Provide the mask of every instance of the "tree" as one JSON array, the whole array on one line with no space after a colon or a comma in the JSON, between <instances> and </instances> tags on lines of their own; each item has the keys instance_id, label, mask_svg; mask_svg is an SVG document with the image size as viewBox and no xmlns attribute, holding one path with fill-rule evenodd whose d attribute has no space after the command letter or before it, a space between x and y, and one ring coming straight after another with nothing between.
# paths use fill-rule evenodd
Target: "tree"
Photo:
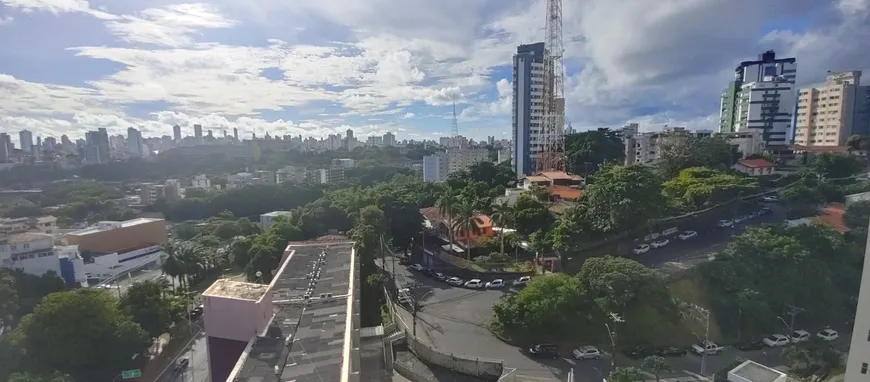
<instances>
[{"instance_id":1,"label":"tree","mask_svg":"<svg viewBox=\"0 0 870 382\"><path fill-rule=\"evenodd\" d=\"M867 228L870 221L870 201L865 200L863 201L859 201L848 205L845 210L843 217L845 224L851 228Z\"/></svg>"},{"instance_id":2,"label":"tree","mask_svg":"<svg viewBox=\"0 0 870 382\"><path fill-rule=\"evenodd\" d=\"M870 149L870 137L866 136L858 135L852 135L847 139L846 144L850 151L865 151Z\"/></svg>"},{"instance_id":3,"label":"tree","mask_svg":"<svg viewBox=\"0 0 870 382\"><path fill-rule=\"evenodd\" d=\"M563 252L569 252L578 250L581 245L586 241L590 239L590 234L594 233L586 216L586 206L581 204L566 211L556 222L552 231L552 242L554 249Z\"/></svg>"},{"instance_id":4,"label":"tree","mask_svg":"<svg viewBox=\"0 0 870 382\"><path fill-rule=\"evenodd\" d=\"M182 277L185 271L185 266L182 251L182 244L179 242L170 240L161 246L161 250L167 255L162 266L162 273L176 280L181 284L183 284Z\"/></svg>"},{"instance_id":5,"label":"tree","mask_svg":"<svg viewBox=\"0 0 870 382\"><path fill-rule=\"evenodd\" d=\"M664 357L655 355L653 356L649 356L644 359L641 368L651 373L655 376L657 382L660 381L660 376L664 373L671 371L671 368Z\"/></svg>"},{"instance_id":6,"label":"tree","mask_svg":"<svg viewBox=\"0 0 870 382\"><path fill-rule=\"evenodd\" d=\"M597 231L605 233L614 233L637 228L646 225L649 220L660 216L663 209L663 201L661 193L661 182L657 175L649 168L637 165L629 166L607 166L603 168L591 178L591 184L587 186L585 198L587 202L587 216L591 224Z\"/></svg>"},{"instance_id":7,"label":"tree","mask_svg":"<svg viewBox=\"0 0 870 382\"><path fill-rule=\"evenodd\" d=\"M74 382L73 378L69 375L58 372L43 374L21 373L16 373L9 376L8 382Z\"/></svg>"},{"instance_id":8,"label":"tree","mask_svg":"<svg viewBox=\"0 0 870 382\"><path fill-rule=\"evenodd\" d=\"M739 156L726 138L716 136L710 137L700 137L693 135L667 137L661 145L659 160L656 164L663 178L672 178L685 169L695 167L706 167L716 169L726 169L733 165Z\"/></svg>"},{"instance_id":9,"label":"tree","mask_svg":"<svg viewBox=\"0 0 870 382\"><path fill-rule=\"evenodd\" d=\"M452 246L454 242L454 237L453 233L452 222L457 210L460 201L457 197L454 190L448 188L437 200L436 205L440 214L448 224L448 233L450 245Z\"/></svg>"},{"instance_id":10,"label":"tree","mask_svg":"<svg viewBox=\"0 0 870 382\"><path fill-rule=\"evenodd\" d=\"M0 269L0 327L11 326L15 315L18 311L19 307L19 298L14 277L4 269Z\"/></svg>"},{"instance_id":11,"label":"tree","mask_svg":"<svg viewBox=\"0 0 870 382\"><path fill-rule=\"evenodd\" d=\"M634 367L617 367L611 371L607 379L608 382L640 382L644 381L644 377L642 372L638 369Z\"/></svg>"},{"instance_id":12,"label":"tree","mask_svg":"<svg viewBox=\"0 0 870 382\"><path fill-rule=\"evenodd\" d=\"M625 154L625 148L622 140L615 131L605 128L583 132L570 134L565 137L566 155L569 166L569 171L576 174L583 174L585 178L596 171L601 165L608 164L621 163Z\"/></svg>"},{"instance_id":13,"label":"tree","mask_svg":"<svg viewBox=\"0 0 870 382\"><path fill-rule=\"evenodd\" d=\"M528 193L523 193L517 200L513 208L514 212L514 222L518 233L528 236L536 231L549 229L552 224L552 216L547 207L534 197Z\"/></svg>"},{"instance_id":14,"label":"tree","mask_svg":"<svg viewBox=\"0 0 870 382\"><path fill-rule=\"evenodd\" d=\"M401 200L397 200L392 196L386 196L381 199L380 205L388 222L391 239L392 244L399 248L407 256L409 250L416 239L422 236L423 218L418 208L408 201Z\"/></svg>"},{"instance_id":15,"label":"tree","mask_svg":"<svg viewBox=\"0 0 870 382\"><path fill-rule=\"evenodd\" d=\"M740 196L747 195L757 192L759 188L757 180L751 177L708 168L694 167L680 171L679 176L666 182L662 186L662 193L673 205L685 211L693 211L705 207L725 202Z\"/></svg>"},{"instance_id":16,"label":"tree","mask_svg":"<svg viewBox=\"0 0 870 382\"><path fill-rule=\"evenodd\" d=\"M491 206L492 211L490 215L494 225L499 228L500 253L504 255L505 235L505 229L509 227L513 223L514 210L505 200L504 202L495 204L495 203Z\"/></svg>"},{"instance_id":17,"label":"tree","mask_svg":"<svg viewBox=\"0 0 870 382\"><path fill-rule=\"evenodd\" d=\"M480 225L482 225L482 221L471 204L463 200L456 208L451 230L457 232L462 232L465 238L466 254L470 258L470 247L472 236L480 234Z\"/></svg>"},{"instance_id":18,"label":"tree","mask_svg":"<svg viewBox=\"0 0 870 382\"><path fill-rule=\"evenodd\" d=\"M856 157L850 155L846 155L830 153L821 153L812 158L807 165L810 169L823 176L829 178L842 178L849 177L858 173L865 169L866 165Z\"/></svg>"},{"instance_id":19,"label":"tree","mask_svg":"<svg viewBox=\"0 0 870 382\"><path fill-rule=\"evenodd\" d=\"M135 283L126 292L119 302L119 306L123 311L131 316L135 322L139 324L151 337L156 337L166 332L178 316L180 312L178 306L184 307L172 296L168 296L165 289L169 285L150 280Z\"/></svg>"},{"instance_id":20,"label":"tree","mask_svg":"<svg viewBox=\"0 0 870 382\"><path fill-rule=\"evenodd\" d=\"M76 380L85 381L110 380L117 372L134 366L132 356L139 353L149 345L148 335L137 324L119 310L113 297L102 291L90 289L73 290L49 295L37 306L33 313L23 319L20 327L25 337L24 344L28 355L32 356L41 370L56 370L72 375Z\"/></svg>"}]
</instances>

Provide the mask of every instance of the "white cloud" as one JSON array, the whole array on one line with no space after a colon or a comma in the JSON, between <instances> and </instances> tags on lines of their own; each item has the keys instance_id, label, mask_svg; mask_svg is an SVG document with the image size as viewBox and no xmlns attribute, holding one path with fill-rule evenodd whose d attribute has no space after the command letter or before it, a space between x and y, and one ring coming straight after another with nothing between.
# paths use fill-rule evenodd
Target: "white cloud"
<instances>
[{"instance_id":1,"label":"white cloud","mask_svg":"<svg viewBox=\"0 0 870 382\"><path fill-rule=\"evenodd\" d=\"M214 6L202 3L182 4L171 5L164 8L150 8L143 11L137 16L125 15L106 23L106 27L125 42L151 44L172 47L188 46L194 43L192 35L200 29L228 28L234 26L236 22L221 15Z\"/></svg>"},{"instance_id":2,"label":"white cloud","mask_svg":"<svg viewBox=\"0 0 870 382\"><path fill-rule=\"evenodd\" d=\"M0 26L6 25L10 24L14 22L14 18L10 16L4 16L0 15Z\"/></svg>"},{"instance_id":3,"label":"white cloud","mask_svg":"<svg viewBox=\"0 0 870 382\"><path fill-rule=\"evenodd\" d=\"M411 112L408 112L404 114L402 118L405 119L410 119L415 117L415 114Z\"/></svg>"}]
</instances>

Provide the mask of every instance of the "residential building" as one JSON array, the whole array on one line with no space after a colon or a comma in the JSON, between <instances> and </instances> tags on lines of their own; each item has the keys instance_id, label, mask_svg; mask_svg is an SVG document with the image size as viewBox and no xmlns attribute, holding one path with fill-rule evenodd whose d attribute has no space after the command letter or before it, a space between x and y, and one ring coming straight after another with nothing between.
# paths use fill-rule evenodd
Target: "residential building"
<instances>
[{"instance_id":1,"label":"residential building","mask_svg":"<svg viewBox=\"0 0 870 382\"><path fill-rule=\"evenodd\" d=\"M469 232L465 232L461 230L455 231L452 236L455 244L460 244L466 249L475 245L478 238L483 237L493 237L495 233L492 220L489 216L481 213L475 213L477 230ZM429 229L438 236L446 240L450 237L450 228L454 223L452 220L442 214L438 207L427 207L419 210L424 219L424 227ZM449 245L445 245L450 251L458 253L464 253L463 248L457 247L450 248Z\"/></svg>"},{"instance_id":2,"label":"residential building","mask_svg":"<svg viewBox=\"0 0 870 382\"><path fill-rule=\"evenodd\" d=\"M60 263L54 251L53 236L48 234L27 232L8 234L0 234L0 267L12 269L20 269L29 274L40 276L49 271L53 271L60 275Z\"/></svg>"},{"instance_id":3,"label":"residential building","mask_svg":"<svg viewBox=\"0 0 870 382\"><path fill-rule=\"evenodd\" d=\"M132 127L129 127L127 133L127 138L126 142L127 150L127 154L131 157L139 157L143 156L143 148L144 142L140 131Z\"/></svg>"},{"instance_id":4,"label":"residential building","mask_svg":"<svg viewBox=\"0 0 870 382\"><path fill-rule=\"evenodd\" d=\"M255 178L259 179L259 183L264 184L276 184L276 177L275 172L268 170L257 170L254 174Z\"/></svg>"},{"instance_id":5,"label":"residential building","mask_svg":"<svg viewBox=\"0 0 870 382\"><path fill-rule=\"evenodd\" d=\"M732 167L736 170L751 176L762 176L773 175L775 172L775 164L765 159L744 159L739 161Z\"/></svg>"},{"instance_id":6,"label":"residential building","mask_svg":"<svg viewBox=\"0 0 870 382\"><path fill-rule=\"evenodd\" d=\"M870 345L870 233L868 233L867 245L865 247L865 254L856 310L852 331L851 344L849 348L847 364L846 365L845 382L860 382L870 380Z\"/></svg>"},{"instance_id":7,"label":"residential building","mask_svg":"<svg viewBox=\"0 0 870 382\"><path fill-rule=\"evenodd\" d=\"M31 131L25 130L19 131L20 149L25 153L31 153L33 148L33 136Z\"/></svg>"},{"instance_id":8,"label":"residential building","mask_svg":"<svg viewBox=\"0 0 870 382\"><path fill-rule=\"evenodd\" d=\"M502 163L508 161L510 161L512 157L512 150L509 148L502 148L504 149L499 149L497 153L497 163Z\"/></svg>"},{"instance_id":9,"label":"residential building","mask_svg":"<svg viewBox=\"0 0 870 382\"><path fill-rule=\"evenodd\" d=\"M152 183L141 183L140 186L140 200L143 205L151 205L155 203L160 199L165 198L165 186L163 185Z\"/></svg>"},{"instance_id":10,"label":"residential building","mask_svg":"<svg viewBox=\"0 0 870 382\"><path fill-rule=\"evenodd\" d=\"M852 134L863 132L867 129L860 127L870 123L867 119L866 106L860 105L867 102L864 89L860 85L861 70L837 73L829 73L824 84L800 89L797 104L797 114L796 118L794 144L806 146L843 146Z\"/></svg>"},{"instance_id":11,"label":"residential building","mask_svg":"<svg viewBox=\"0 0 870 382\"><path fill-rule=\"evenodd\" d=\"M359 308L359 259L351 241L341 237L327 237L308 242L290 244L286 248L280 264L269 284L240 282L223 279L217 281L203 293L203 325L208 351L209 377L214 381L359 381L362 362L376 364L383 361L383 352L373 352L372 357L361 351Z\"/></svg>"},{"instance_id":12,"label":"residential building","mask_svg":"<svg viewBox=\"0 0 870 382\"><path fill-rule=\"evenodd\" d=\"M383 146L383 136L368 136L366 142L366 146L374 147L378 147Z\"/></svg>"},{"instance_id":13,"label":"residential building","mask_svg":"<svg viewBox=\"0 0 870 382\"><path fill-rule=\"evenodd\" d=\"M202 126L199 124L195 124L194 127L194 139L195 137L197 143L202 143L203 137L203 133Z\"/></svg>"},{"instance_id":14,"label":"residential building","mask_svg":"<svg viewBox=\"0 0 870 382\"><path fill-rule=\"evenodd\" d=\"M227 189L243 188L254 184L254 177L252 173L246 172L241 173L233 174L227 176L228 183L227 184Z\"/></svg>"},{"instance_id":15,"label":"residential building","mask_svg":"<svg viewBox=\"0 0 870 382\"><path fill-rule=\"evenodd\" d=\"M336 167L338 168L319 169L317 173L317 177L316 181L322 184L326 184L338 182L344 180L344 168L340 167Z\"/></svg>"},{"instance_id":16,"label":"residential building","mask_svg":"<svg viewBox=\"0 0 870 382\"><path fill-rule=\"evenodd\" d=\"M727 382L786 382L789 380L786 374L775 369L763 365L750 360L748 360L727 372ZM847 378L846 382L849 382Z\"/></svg>"},{"instance_id":17,"label":"residential building","mask_svg":"<svg viewBox=\"0 0 870 382\"><path fill-rule=\"evenodd\" d=\"M581 176L559 171L549 171L547 172L539 172L532 175L526 176L520 179L519 187L524 190L529 190L534 186L540 186L545 188L552 202L565 200L570 201L574 201L582 198L585 181ZM510 198L510 194L506 194L506 197Z\"/></svg>"},{"instance_id":18,"label":"residential building","mask_svg":"<svg viewBox=\"0 0 870 382\"><path fill-rule=\"evenodd\" d=\"M276 183L282 183L288 182L303 183L306 179L306 172L305 168L290 166L285 166L285 167L276 171Z\"/></svg>"},{"instance_id":19,"label":"residential building","mask_svg":"<svg viewBox=\"0 0 870 382\"><path fill-rule=\"evenodd\" d=\"M512 166L518 176L530 174L535 170L534 164L545 148L541 136L543 125L543 101L545 44L541 42L527 45L520 45L513 57L513 77L512 128Z\"/></svg>"},{"instance_id":20,"label":"residential building","mask_svg":"<svg viewBox=\"0 0 870 382\"><path fill-rule=\"evenodd\" d=\"M182 192L181 181L177 179L168 179L165 183L163 187L163 193L165 198L170 201L176 201L182 199Z\"/></svg>"},{"instance_id":21,"label":"residential building","mask_svg":"<svg viewBox=\"0 0 870 382\"><path fill-rule=\"evenodd\" d=\"M667 145L690 136L695 136L702 137L711 135L712 131L699 130L695 131L689 130L683 127L667 127L663 131L655 132L637 133L637 125L628 125L629 128L623 130L623 139L626 149L625 165L638 164L651 165L656 163L660 156L662 148Z\"/></svg>"},{"instance_id":22,"label":"residential building","mask_svg":"<svg viewBox=\"0 0 870 382\"><path fill-rule=\"evenodd\" d=\"M482 148L460 148L456 149L447 149L448 167L448 174L466 169L477 163L490 161L488 149Z\"/></svg>"},{"instance_id":23,"label":"residential building","mask_svg":"<svg viewBox=\"0 0 870 382\"><path fill-rule=\"evenodd\" d=\"M210 189L211 187L211 183L209 178L205 174L201 174L194 177L191 182L191 188Z\"/></svg>"},{"instance_id":24,"label":"residential building","mask_svg":"<svg viewBox=\"0 0 870 382\"><path fill-rule=\"evenodd\" d=\"M396 146L396 138L394 134L390 132L388 132L383 135L383 145L386 147Z\"/></svg>"},{"instance_id":25,"label":"residential building","mask_svg":"<svg viewBox=\"0 0 870 382\"><path fill-rule=\"evenodd\" d=\"M758 60L741 62L735 70L735 78L731 81L721 97L720 120L719 132L741 132L752 130L761 132L765 145L787 145L791 140L795 103L795 82L797 71L796 59L792 58L776 58L775 51L768 51L759 55Z\"/></svg>"},{"instance_id":26,"label":"residential building","mask_svg":"<svg viewBox=\"0 0 870 382\"><path fill-rule=\"evenodd\" d=\"M761 132L757 131L746 131L744 132L730 132L718 133L715 135L725 139L741 153L741 157L744 158L748 156L763 153L765 146Z\"/></svg>"},{"instance_id":27,"label":"residential building","mask_svg":"<svg viewBox=\"0 0 870 382\"><path fill-rule=\"evenodd\" d=\"M180 143L182 139L181 127L178 125L174 125L173 128L173 139L176 143Z\"/></svg>"},{"instance_id":28,"label":"residential building","mask_svg":"<svg viewBox=\"0 0 870 382\"><path fill-rule=\"evenodd\" d=\"M356 160L347 158L339 159L337 158L332 160L332 166L335 167L350 168L354 168L355 166L355 161Z\"/></svg>"},{"instance_id":29,"label":"residential building","mask_svg":"<svg viewBox=\"0 0 870 382\"><path fill-rule=\"evenodd\" d=\"M268 231L275 222L277 218L281 217L285 217L289 218L293 212L287 211L274 211L260 215L260 224L263 231Z\"/></svg>"},{"instance_id":30,"label":"residential building","mask_svg":"<svg viewBox=\"0 0 870 382\"><path fill-rule=\"evenodd\" d=\"M83 157L86 164L101 164L110 162L111 158L111 151L109 137L106 129L104 128L97 129L99 130L86 132L85 144L83 148Z\"/></svg>"},{"instance_id":31,"label":"residential building","mask_svg":"<svg viewBox=\"0 0 870 382\"><path fill-rule=\"evenodd\" d=\"M0 234L6 234L26 232L39 232L49 234L53 234L57 232L57 218L50 216L13 218L0 218Z\"/></svg>"},{"instance_id":32,"label":"residential building","mask_svg":"<svg viewBox=\"0 0 870 382\"><path fill-rule=\"evenodd\" d=\"M431 155L427 155L423 157L423 178L424 182L440 182L447 179L448 171L448 167L447 152L437 152Z\"/></svg>"},{"instance_id":33,"label":"residential building","mask_svg":"<svg viewBox=\"0 0 870 382\"><path fill-rule=\"evenodd\" d=\"M10 143L10 136L6 133L0 133L0 163L5 163L10 162L11 153L13 149Z\"/></svg>"}]
</instances>

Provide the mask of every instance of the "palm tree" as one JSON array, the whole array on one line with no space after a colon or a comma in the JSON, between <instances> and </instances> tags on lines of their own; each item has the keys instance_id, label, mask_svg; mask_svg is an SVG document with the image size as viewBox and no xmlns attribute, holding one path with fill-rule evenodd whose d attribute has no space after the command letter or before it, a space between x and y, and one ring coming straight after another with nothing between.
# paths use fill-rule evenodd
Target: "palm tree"
<instances>
[{"instance_id":1,"label":"palm tree","mask_svg":"<svg viewBox=\"0 0 870 382\"><path fill-rule=\"evenodd\" d=\"M480 225L482 225L482 220L477 215L473 208L473 206L468 200L463 200L456 207L453 223L451 227L451 231L455 230L459 232L463 232L465 237L466 256L470 261L470 255L469 246L472 234L480 234Z\"/></svg>"},{"instance_id":2,"label":"palm tree","mask_svg":"<svg viewBox=\"0 0 870 382\"><path fill-rule=\"evenodd\" d=\"M660 381L660 374L671 371L671 367L667 362L664 357L655 355L653 356L649 356L644 359L641 367L651 373L655 376L657 382Z\"/></svg>"},{"instance_id":3,"label":"palm tree","mask_svg":"<svg viewBox=\"0 0 870 382\"><path fill-rule=\"evenodd\" d=\"M507 201L503 201L502 203L493 204L491 217L494 224L500 228L499 234L500 244L500 253L504 256L505 236L504 231L508 226L512 224L513 216L513 208L508 205Z\"/></svg>"},{"instance_id":4,"label":"palm tree","mask_svg":"<svg viewBox=\"0 0 870 382\"><path fill-rule=\"evenodd\" d=\"M449 241L452 249L454 241L453 232L453 217L456 213L456 209L460 202L456 194L452 189L448 188L435 203L448 228Z\"/></svg>"},{"instance_id":5,"label":"palm tree","mask_svg":"<svg viewBox=\"0 0 870 382\"><path fill-rule=\"evenodd\" d=\"M169 276L180 284L184 284L180 277L184 274L185 268L182 251L182 246L176 241L170 240L161 246L161 250L166 254L166 258L162 266L162 273Z\"/></svg>"}]
</instances>

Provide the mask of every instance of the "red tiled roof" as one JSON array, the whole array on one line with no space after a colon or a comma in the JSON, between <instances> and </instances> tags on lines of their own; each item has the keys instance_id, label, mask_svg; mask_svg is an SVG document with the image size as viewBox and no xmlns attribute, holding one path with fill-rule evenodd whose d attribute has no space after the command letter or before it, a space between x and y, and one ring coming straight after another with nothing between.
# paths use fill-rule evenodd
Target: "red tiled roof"
<instances>
[{"instance_id":1,"label":"red tiled roof","mask_svg":"<svg viewBox=\"0 0 870 382\"><path fill-rule=\"evenodd\" d=\"M556 195L563 199L568 200L574 200L579 199L583 196L583 192L578 188L571 187L569 186L553 185L547 187L547 190L550 195Z\"/></svg>"},{"instance_id":2,"label":"red tiled roof","mask_svg":"<svg viewBox=\"0 0 870 382\"><path fill-rule=\"evenodd\" d=\"M830 225L836 232L844 233L850 230L846 225L843 218L845 207L844 203L829 203L822 209L820 213L815 219L820 222Z\"/></svg>"},{"instance_id":3,"label":"red tiled roof","mask_svg":"<svg viewBox=\"0 0 870 382\"><path fill-rule=\"evenodd\" d=\"M429 207L427 208L423 208L419 210L422 216L427 220L431 222L436 224L445 220L437 207ZM487 214L478 214L474 215L479 219L478 226L482 228L485 227L489 227L493 226L492 220Z\"/></svg>"},{"instance_id":4,"label":"red tiled roof","mask_svg":"<svg viewBox=\"0 0 870 382\"><path fill-rule=\"evenodd\" d=\"M764 159L747 159L745 160L741 160L737 163L745 167L754 168L762 168L775 167L774 163Z\"/></svg>"}]
</instances>

